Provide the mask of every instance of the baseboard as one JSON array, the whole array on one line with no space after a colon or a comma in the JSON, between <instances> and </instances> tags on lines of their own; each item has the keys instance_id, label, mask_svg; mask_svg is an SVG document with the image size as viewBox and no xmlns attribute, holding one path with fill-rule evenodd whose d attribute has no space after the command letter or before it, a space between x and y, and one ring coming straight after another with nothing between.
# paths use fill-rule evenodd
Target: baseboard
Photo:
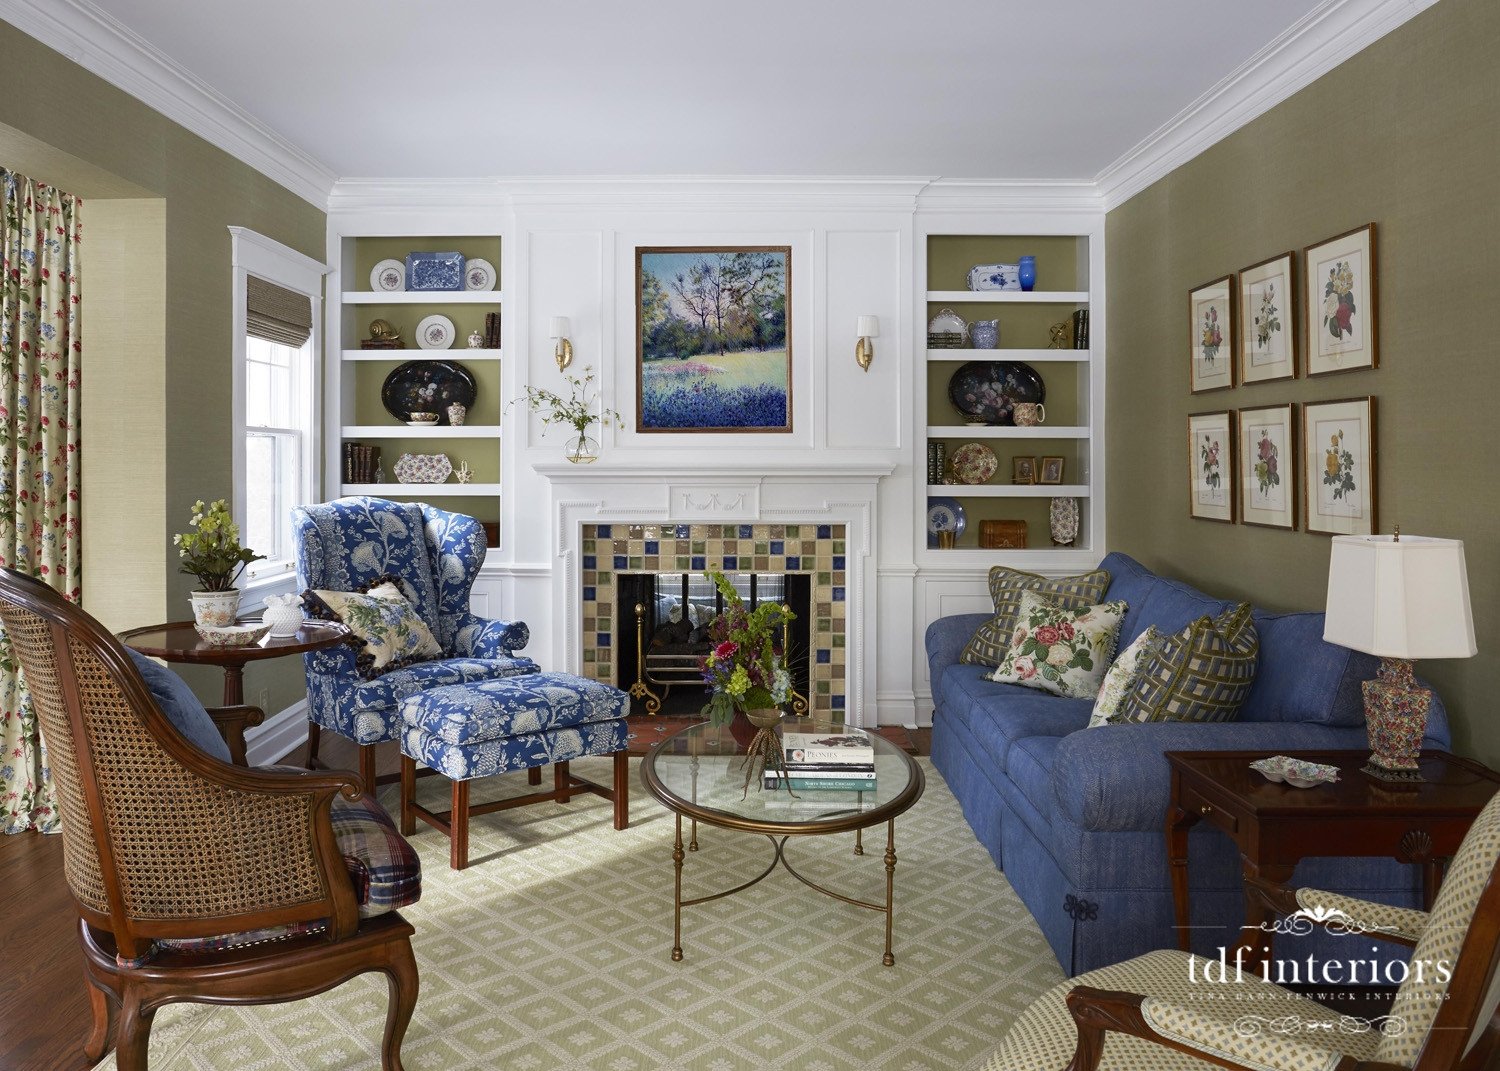
<instances>
[{"instance_id":1,"label":"baseboard","mask_svg":"<svg viewBox=\"0 0 1500 1071\"><path fill-rule=\"evenodd\" d=\"M260 726L246 732L248 764L252 766L272 764L278 762L307 741L308 702L304 699L270 717Z\"/></svg>"},{"instance_id":2,"label":"baseboard","mask_svg":"<svg viewBox=\"0 0 1500 1071\"><path fill-rule=\"evenodd\" d=\"M916 723L917 707L913 694L909 692L895 691L876 693L876 725L897 725L908 726Z\"/></svg>"}]
</instances>

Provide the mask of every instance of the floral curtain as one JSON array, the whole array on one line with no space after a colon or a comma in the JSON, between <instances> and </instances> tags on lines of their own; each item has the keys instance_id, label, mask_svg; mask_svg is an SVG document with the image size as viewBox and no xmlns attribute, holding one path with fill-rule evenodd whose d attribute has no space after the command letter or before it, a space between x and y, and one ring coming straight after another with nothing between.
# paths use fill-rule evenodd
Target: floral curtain
<instances>
[{"instance_id":1,"label":"floral curtain","mask_svg":"<svg viewBox=\"0 0 1500 1071\"><path fill-rule=\"evenodd\" d=\"M39 578L75 602L80 597L79 506L79 285L80 201L76 197L1 168L4 202L0 228L0 430L0 564ZM56 830L59 817L37 721L7 639L0 635L0 817L6 833Z\"/></svg>"}]
</instances>

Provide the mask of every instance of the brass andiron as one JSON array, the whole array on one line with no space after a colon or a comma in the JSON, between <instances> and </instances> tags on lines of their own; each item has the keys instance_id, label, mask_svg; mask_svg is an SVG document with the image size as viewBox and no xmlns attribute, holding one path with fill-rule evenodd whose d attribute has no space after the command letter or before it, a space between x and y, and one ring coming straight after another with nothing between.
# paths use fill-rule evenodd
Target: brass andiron
<instances>
[{"instance_id":1,"label":"brass andiron","mask_svg":"<svg viewBox=\"0 0 1500 1071\"><path fill-rule=\"evenodd\" d=\"M635 681L628 690L633 699L645 698L646 714L651 715L659 714L663 701L647 684L645 680L644 621L647 606L639 602L635 604L636 625L637 672Z\"/></svg>"}]
</instances>

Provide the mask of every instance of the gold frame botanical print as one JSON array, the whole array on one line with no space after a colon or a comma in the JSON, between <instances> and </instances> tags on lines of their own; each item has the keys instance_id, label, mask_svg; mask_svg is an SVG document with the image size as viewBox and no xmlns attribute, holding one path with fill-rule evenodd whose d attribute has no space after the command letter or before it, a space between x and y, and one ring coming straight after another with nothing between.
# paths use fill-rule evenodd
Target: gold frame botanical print
<instances>
[{"instance_id":1,"label":"gold frame botanical print","mask_svg":"<svg viewBox=\"0 0 1500 1071\"><path fill-rule=\"evenodd\" d=\"M1238 455L1240 459L1239 518L1241 524L1296 530L1296 519L1299 461L1296 449L1295 405L1287 404L1238 410Z\"/></svg>"},{"instance_id":2,"label":"gold frame botanical print","mask_svg":"<svg viewBox=\"0 0 1500 1071\"><path fill-rule=\"evenodd\" d=\"M1239 383L1246 384L1296 378L1298 369L1298 332L1295 314L1296 289L1295 280L1296 253L1288 251L1239 271L1239 318L1240 322Z\"/></svg>"},{"instance_id":3,"label":"gold frame botanical print","mask_svg":"<svg viewBox=\"0 0 1500 1071\"><path fill-rule=\"evenodd\" d=\"M1309 532L1345 535L1371 535L1377 531L1376 407L1373 396L1303 404L1304 505L1304 529Z\"/></svg>"},{"instance_id":4,"label":"gold frame botanical print","mask_svg":"<svg viewBox=\"0 0 1500 1071\"><path fill-rule=\"evenodd\" d=\"M1235 357L1237 338L1234 276L1228 275L1193 288L1188 295L1190 322L1189 343L1190 391L1195 394L1235 387Z\"/></svg>"},{"instance_id":5,"label":"gold frame botanical print","mask_svg":"<svg viewBox=\"0 0 1500 1071\"><path fill-rule=\"evenodd\" d=\"M1305 255L1307 349L1306 353L1307 375L1316 376L1378 367L1378 306L1375 223L1370 223L1306 248Z\"/></svg>"},{"instance_id":6,"label":"gold frame botanical print","mask_svg":"<svg viewBox=\"0 0 1500 1071\"><path fill-rule=\"evenodd\" d=\"M1234 462L1236 446L1233 411L1226 410L1192 414L1188 415L1188 464L1190 517L1232 524L1235 518L1236 471Z\"/></svg>"}]
</instances>

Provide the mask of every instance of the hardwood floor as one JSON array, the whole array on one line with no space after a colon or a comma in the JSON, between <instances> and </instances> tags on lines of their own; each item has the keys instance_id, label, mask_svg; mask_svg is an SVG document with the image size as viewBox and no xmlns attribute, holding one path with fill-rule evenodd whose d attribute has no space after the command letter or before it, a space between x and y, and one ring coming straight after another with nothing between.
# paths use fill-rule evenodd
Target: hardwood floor
<instances>
[{"instance_id":1,"label":"hardwood floor","mask_svg":"<svg viewBox=\"0 0 1500 1071\"><path fill-rule=\"evenodd\" d=\"M85 1071L90 1065L82 1050L90 1014L83 979L83 963L74 932L76 916L63 874L61 837L30 833L0 837L0 885L5 891L5 905L0 917L0 971L5 979L0 991L0 1069L7 1071ZM662 718L631 718L631 754L644 754L660 739L696 719ZM324 733L319 757L330 766L357 767L356 748L347 739ZM915 754L929 754L930 730L887 727L881 733ZM396 773L400 758L393 744L380 748L377 773ZM302 764L306 756L299 750L282 761L290 765Z\"/></svg>"}]
</instances>

